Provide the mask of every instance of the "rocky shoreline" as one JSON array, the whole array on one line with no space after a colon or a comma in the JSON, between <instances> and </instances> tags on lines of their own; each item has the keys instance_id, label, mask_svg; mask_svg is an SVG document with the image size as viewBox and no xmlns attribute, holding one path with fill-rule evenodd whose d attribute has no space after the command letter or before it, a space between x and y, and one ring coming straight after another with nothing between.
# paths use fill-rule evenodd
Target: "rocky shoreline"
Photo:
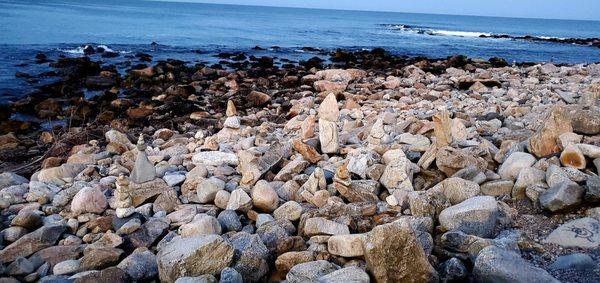
<instances>
[{"instance_id":1,"label":"rocky shoreline","mask_svg":"<svg viewBox=\"0 0 600 283\"><path fill-rule=\"evenodd\" d=\"M43 74L16 74L29 81L54 76L56 81L39 87L32 94L1 109L0 124L0 203L2 219L0 270L3 282L128 282L132 281L191 282L486 282L592 282L600 280L600 65L507 64L502 58L480 60L457 56L439 60L393 56L380 49L365 51L340 51L298 62L265 56L258 58L237 52L219 54L220 64L192 64L174 59L154 62L149 54L135 54L109 66L89 58L49 58L40 52L35 60L52 68ZM87 50L98 59L117 56L100 50ZM18 119L20 114L36 117L37 121ZM43 121L62 121L49 128Z\"/></svg>"}]
</instances>

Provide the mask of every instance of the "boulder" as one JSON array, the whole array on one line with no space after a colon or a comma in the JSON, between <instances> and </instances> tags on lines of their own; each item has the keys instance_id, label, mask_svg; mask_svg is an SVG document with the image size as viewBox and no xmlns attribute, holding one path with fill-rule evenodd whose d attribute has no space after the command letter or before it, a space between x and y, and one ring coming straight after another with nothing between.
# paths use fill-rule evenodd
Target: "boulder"
<instances>
[{"instance_id":1,"label":"boulder","mask_svg":"<svg viewBox=\"0 0 600 283\"><path fill-rule=\"evenodd\" d=\"M52 225L50 226L44 226L20 238L0 251L0 261L6 263L14 261L17 257L26 257L38 251L48 247L53 246L65 230L65 226L61 225Z\"/></svg>"},{"instance_id":2,"label":"boulder","mask_svg":"<svg viewBox=\"0 0 600 283\"><path fill-rule=\"evenodd\" d=\"M544 241L544 242L558 245L567 248L579 248L598 249L600 246L600 220L589 217L585 217L583 218L575 219L563 224L554 230Z\"/></svg>"},{"instance_id":3,"label":"boulder","mask_svg":"<svg viewBox=\"0 0 600 283\"><path fill-rule=\"evenodd\" d=\"M373 230L366 234L363 243L364 255L368 269L377 282L436 282L438 278L436 271L431 265L421 245L416 236L414 231L408 223L390 223L375 227Z\"/></svg>"},{"instance_id":4,"label":"boulder","mask_svg":"<svg viewBox=\"0 0 600 283\"><path fill-rule=\"evenodd\" d=\"M567 211L576 208L583 200L585 193L585 189L578 185L578 184L571 181L565 181L554 185L540 195L539 200L541 207L549 211L554 212Z\"/></svg>"},{"instance_id":5,"label":"boulder","mask_svg":"<svg viewBox=\"0 0 600 283\"><path fill-rule=\"evenodd\" d=\"M574 132L571 124L571 120L562 106L556 106L552 108L544 119L541 126L534 135L529 140L529 151L539 158L561 152L557 143L557 139L562 133Z\"/></svg>"},{"instance_id":6,"label":"boulder","mask_svg":"<svg viewBox=\"0 0 600 283\"><path fill-rule=\"evenodd\" d=\"M458 204L445 209L440 213L439 218L440 224L447 230L459 230L465 233L482 237L493 237L498 230L501 216L500 207L494 198L490 196L478 196L466 200Z\"/></svg>"},{"instance_id":7,"label":"boulder","mask_svg":"<svg viewBox=\"0 0 600 283\"><path fill-rule=\"evenodd\" d=\"M477 257L473 271L474 278L479 282L559 282L544 270L534 266L522 258L516 253L511 251L505 250L495 246L490 246L483 249Z\"/></svg>"},{"instance_id":8,"label":"boulder","mask_svg":"<svg viewBox=\"0 0 600 283\"><path fill-rule=\"evenodd\" d=\"M159 277L162 282L175 282L179 277L190 276L198 276L207 274L216 275L231 264L233 260L234 252L233 246L218 235L202 235L185 238L176 237L162 247L156 256L159 274Z\"/></svg>"}]
</instances>

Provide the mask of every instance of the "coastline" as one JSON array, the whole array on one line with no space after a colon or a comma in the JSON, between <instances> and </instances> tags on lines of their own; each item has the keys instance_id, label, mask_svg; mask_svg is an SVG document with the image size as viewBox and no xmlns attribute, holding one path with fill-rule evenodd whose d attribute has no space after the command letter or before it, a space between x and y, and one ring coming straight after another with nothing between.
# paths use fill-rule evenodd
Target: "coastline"
<instances>
[{"instance_id":1,"label":"coastline","mask_svg":"<svg viewBox=\"0 0 600 283\"><path fill-rule=\"evenodd\" d=\"M18 211L15 207L28 206L47 215L61 215L70 222L48 246L87 245L85 256L117 254L116 258L95 267L89 258L60 278L86 270L103 270L79 276L120 276L127 268L116 268L119 259L139 253L154 259L159 266L137 279L174 281L180 266L199 259L219 266L195 273L221 275L231 265L247 279L300 280L316 267L325 275L342 268L360 279L399 280L412 271L422 281L440 279L497 279L492 269L503 267L502 263L470 262L480 251L494 255L496 245L520 248L524 258L500 255L519 262L518 270L504 270L535 281L553 277L591 282L600 278L598 272L555 270L549 267L557 257L570 252L585 252L597 262L600 256L585 246L570 246L544 240L564 223L584 218L598 219L598 172L600 165L600 64L511 63L498 57L485 60L456 56L440 59L389 55L384 49L326 52L298 62L281 57L255 57L239 52L220 53L216 63L187 62L176 58L156 61L150 54L114 54L93 46L83 52L94 57L49 57L41 52L34 59L50 68L38 74L16 73L21 79L34 81L46 76L56 80L36 87L34 92L0 109L0 172L12 172L27 178L2 189L2 212ZM0 259L8 263L17 259L15 248L37 230L31 229L0 251ZM176 234L203 240L198 249L215 249L215 256L207 252L191 255L185 253L185 240ZM233 259L233 252L256 247L258 256L241 254L253 260ZM353 234L363 235L376 249L357 248ZM578 198L563 200L560 193L550 194L551 190L574 189ZM467 224L470 235L454 231L472 214L477 225ZM131 176L131 188L140 185L145 195L139 197L119 175ZM524 167L533 172L530 181L519 174ZM385 252L396 249L405 253L405 259ZM29 188L39 183L50 184L34 193ZM389 247L386 238L406 245ZM181 253L171 258L165 247ZM474 269L469 273L461 261L468 262ZM453 274L455 266L466 274ZM274 212L291 202L286 211Z\"/></svg>"}]
</instances>

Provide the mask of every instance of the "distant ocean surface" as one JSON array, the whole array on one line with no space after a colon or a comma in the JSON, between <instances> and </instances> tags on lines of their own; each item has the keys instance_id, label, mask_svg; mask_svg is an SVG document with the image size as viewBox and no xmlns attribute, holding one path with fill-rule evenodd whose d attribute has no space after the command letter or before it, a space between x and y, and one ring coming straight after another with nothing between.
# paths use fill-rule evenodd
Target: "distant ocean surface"
<instances>
[{"instance_id":1,"label":"distant ocean surface","mask_svg":"<svg viewBox=\"0 0 600 283\"><path fill-rule=\"evenodd\" d=\"M517 37L527 35L549 38L600 38L600 21L550 20L398 13L285 8L130 0L0 0L0 97L18 95L23 89L14 74L18 69L33 72L44 67L33 64L35 53L44 52L51 58L58 55L78 56L82 54L81 44L104 45L121 54L144 52L158 58L174 58L192 61L210 61L214 54L221 51L246 51L251 53L254 46L270 47L277 46L282 47L261 52L289 58L303 58L315 56L300 49L306 46L328 50L337 48L366 49L381 47L396 54L437 58L458 54L479 58L501 57L509 61L524 61L570 63L600 62L600 47L510 39L480 38L480 35L504 34ZM158 43L160 47L151 46L152 41Z\"/></svg>"}]
</instances>

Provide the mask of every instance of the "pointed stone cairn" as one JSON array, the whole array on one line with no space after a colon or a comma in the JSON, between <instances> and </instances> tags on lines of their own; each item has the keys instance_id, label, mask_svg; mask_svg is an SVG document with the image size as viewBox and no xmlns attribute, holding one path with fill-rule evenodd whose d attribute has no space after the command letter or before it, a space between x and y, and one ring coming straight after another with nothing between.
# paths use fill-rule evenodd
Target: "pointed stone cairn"
<instances>
[{"instance_id":1,"label":"pointed stone cairn","mask_svg":"<svg viewBox=\"0 0 600 283\"><path fill-rule=\"evenodd\" d=\"M237 112L234 104L232 100L228 100L226 112L227 117L224 123L224 127L232 129L239 129L240 127L240 119L237 115Z\"/></svg>"},{"instance_id":2,"label":"pointed stone cairn","mask_svg":"<svg viewBox=\"0 0 600 283\"><path fill-rule=\"evenodd\" d=\"M334 94L330 93L323 101L320 106L318 111L319 115L319 137L321 145L321 151L324 153L337 153L339 149L338 130L337 126L337 122L339 117L339 111L336 98Z\"/></svg>"},{"instance_id":3,"label":"pointed stone cairn","mask_svg":"<svg viewBox=\"0 0 600 283\"><path fill-rule=\"evenodd\" d=\"M132 188L129 187L130 182L125 175L121 175L117 178L116 185L116 189L114 195L115 198L116 216L120 218L124 218L129 216L134 213L135 207L131 204L133 204L132 197Z\"/></svg>"},{"instance_id":4,"label":"pointed stone cairn","mask_svg":"<svg viewBox=\"0 0 600 283\"><path fill-rule=\"evenodd\" d=\"M137 145L138 152L135 163L134 167L131 174L131 180L135 183L139 184L154 180L156 177L156 173L155 168L149 160L145 150L147 146L144 141L143 134L140 134Z\"/></svg>"}]
</instances>

